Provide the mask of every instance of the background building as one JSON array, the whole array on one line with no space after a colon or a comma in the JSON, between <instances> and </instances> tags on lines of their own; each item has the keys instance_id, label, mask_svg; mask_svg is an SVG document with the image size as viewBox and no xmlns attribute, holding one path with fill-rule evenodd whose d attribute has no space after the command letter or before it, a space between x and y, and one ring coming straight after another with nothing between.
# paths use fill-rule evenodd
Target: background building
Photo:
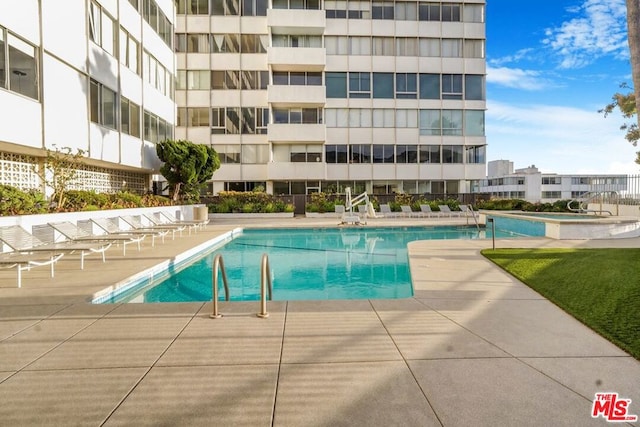
<instances>
[{"instance_id":1,"label":"background building","mask_svg":"<svg viewBox=\"0 0 640 427\"><path fill-rule=\"evenodd\" d=\"M22 0L17 2L0 2L0 139L0 183L25 189L42 187L33 167L41 163L47 149L67 147L86 151L86 165L81 172L77 187L103 192L116 191L124 187L143 192L150 188L150 178L159 165L154 143L172 136L175 122L173 31L175 9L173 0Z\"/></svg>"},{"instance_id":2,"label":"background building","mask_svg":"<svg viewBox=\"0 0 640 427\"><path fill-rule=\"evenodd\" d=\"M486 169L484 120L485 100L485 0L418 2L306 0L178 0L175 43L177 62L176 101L178 105L176 137L203 144L211 144L221 157L222 167L215 173L209 191L248 190L260 186L275 194L306 194L317 191L343 191L349 185L357 193L449 193L470 192L472 181L484 178Z\"/></svg>"},{"instance_id":3,"label":"background building","mask_svg":"<svg viewBox=\"0 0 640 427\"><path fill-rule=\"evenodd\" d=\"M577 199L589 192L609 192L626 193L628 185L628 177L624 175L560 175L552 173L541 173L535 165L520 169L514 170L513 162L506 160L496 160L488 163L488 174L487 178L478 182L474 188L474 192L481 193L487 193L496 198L514 198L521 199L531 202L553 202L559 200Z\"/></svg>"}]
</instances>

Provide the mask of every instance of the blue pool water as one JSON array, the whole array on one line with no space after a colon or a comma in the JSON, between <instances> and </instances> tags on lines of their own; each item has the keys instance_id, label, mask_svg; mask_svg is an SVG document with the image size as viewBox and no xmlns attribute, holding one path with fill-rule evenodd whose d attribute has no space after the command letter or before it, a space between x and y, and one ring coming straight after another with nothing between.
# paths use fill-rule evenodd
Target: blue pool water
<instances>
[{"instance_id":1,"label":"blue pool water","mask_svg":"<svg viewBox=\"0 0 640 427\"><path fill-rule=\"evenodd\" d=\"M480 230L474 227L387 227L383 228L338 228L246 230L228 243L195 260L183 269L173 272L158 283L144 283L123 295L107 298L106 302L167 302L210 301L212 297L212 265L215 254L221 254L229 282L231 301L254 301L260 298L260 270L262 254L268 254L272 277L274 300L367 299L411 297L413 293L409 270L407 244L416 240L451 239L474 239L490 237L490 231ZM514 237L514 233L496 231L496 237ZM220 291L220 299L224 298L224 292Z\"/></svg>"}]
</instances>

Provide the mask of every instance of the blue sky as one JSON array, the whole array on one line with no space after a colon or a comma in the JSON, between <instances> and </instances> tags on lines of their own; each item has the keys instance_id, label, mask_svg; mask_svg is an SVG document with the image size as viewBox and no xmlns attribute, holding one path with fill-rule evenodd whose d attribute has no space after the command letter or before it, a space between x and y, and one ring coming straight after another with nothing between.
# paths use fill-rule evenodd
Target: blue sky
<instances>
[{"instance_id":1,"label":"blue sky","mask_svg":"<svg viewBox=\"0 0 640 427\"><path fill-rule=\"evenodd\" d=\"M486 127L488 160L506 159L514 162L515 169L534 164L542 171L566 174L581 173L619 173L640 174L640 165L634 164L636 148L624 139L624 132L619 129L624 120L617 114L605 118L597 111L609 102L613 93L620 90L620 84L625 82L631 85L631 70L626 34L626 17L625 0L487 0L487 106Z\"/></svg>"}]
</instances>

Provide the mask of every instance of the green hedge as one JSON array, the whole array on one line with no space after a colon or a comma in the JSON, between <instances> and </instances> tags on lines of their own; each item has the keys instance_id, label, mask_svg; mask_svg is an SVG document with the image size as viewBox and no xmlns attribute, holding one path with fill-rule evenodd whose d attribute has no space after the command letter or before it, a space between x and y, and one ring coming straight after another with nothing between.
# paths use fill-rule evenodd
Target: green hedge
<instances>
[{"instance_id":1,"label":"green hedge","mask_svg":"<svg viewBox=\"0 0 640 427\"><path fill-rule=\"evenodd\" d=\"M294 212L294 206L266 193L258 191L254 192L244 192L227 191L221 192L216 196L212 198L215 200L207 205L209 213L271 213Z\"/></svg>"},{"instance_id":2,"label":"green hedge","mask_svg":"<svg viewBox=\"0 0 640 427\"><path fill-rule=\"evenodd\" d=\"M152 195L141 196L133 193L125 192L119 192L111 194L80 190L70 190L65 193L64 209L60 210L54 204L47 201L43 193L34 190L30 191L24 191L10 186L0 185L0 216L39 214L57 212L71 212L142 207L171 206L171 200L165 197Z\"/></svg>"}]
</instances>

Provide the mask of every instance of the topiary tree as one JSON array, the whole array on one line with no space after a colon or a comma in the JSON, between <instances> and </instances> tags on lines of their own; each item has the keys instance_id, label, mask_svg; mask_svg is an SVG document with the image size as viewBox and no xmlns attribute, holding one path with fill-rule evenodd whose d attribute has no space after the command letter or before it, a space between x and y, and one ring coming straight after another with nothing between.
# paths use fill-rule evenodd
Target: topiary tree
<instances>
[{"instance_id":1,"label":"topiary tree","mask_svg":"<svg viewBox=\"0 0 640 427\"><path fill-rule=\"evenodd\" d=\"M158 156L164 163L159 170L169 183L169 189L174 202L182 201L193 202L199 201L200 191L203 184L212 177L214 171L220 167L220 161L217 154L213 148L205 145L198 144L185 140L166 140L155 145Z\"/></svg>"}]
</instances>

